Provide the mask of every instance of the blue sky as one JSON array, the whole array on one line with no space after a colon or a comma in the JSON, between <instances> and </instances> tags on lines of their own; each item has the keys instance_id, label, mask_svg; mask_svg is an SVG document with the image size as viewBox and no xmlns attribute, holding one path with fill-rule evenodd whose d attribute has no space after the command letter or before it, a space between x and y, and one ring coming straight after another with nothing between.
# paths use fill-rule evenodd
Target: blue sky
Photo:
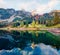
<instances>
[{"instance_id":1,"label":"blue sky","mask_svg":"<svg viewBox=\"0 0 60 55\"><path fill-rule=\"evenodd\" d=\"M18 10L25 9L27 11L33 12L31 11L35 10L36 12L37 13L41 14L52 11L53 10L57 10L55 9L60 10L60 0L0 0L0 8L15 8L13 9Z\"/></svg>"}]
</instances>

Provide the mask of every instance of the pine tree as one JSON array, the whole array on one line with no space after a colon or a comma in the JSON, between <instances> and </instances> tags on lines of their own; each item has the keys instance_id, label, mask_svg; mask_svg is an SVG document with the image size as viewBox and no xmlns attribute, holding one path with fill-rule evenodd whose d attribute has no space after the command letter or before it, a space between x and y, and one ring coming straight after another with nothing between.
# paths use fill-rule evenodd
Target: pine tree
<instances>
[{"instance_id":1,"label":"pine tree","mask_svg":"<svg viewBox=\"0 0 60 55\"><path fill-rule=\"evenodd\" d=\"M32 24L32 26L35 27L35 21L33 19Z\"/></svg>"},{"instance_id":2,"label":"pine tree","mask_svg":"<svg viewBox=\"0 0 60 55\"><path fill-rule=\"evenodd\" d=\"M28 27L28 21L26 21L26 27Z\"/></svg>"},{"instance_id":3,"label":"pine tree","mask_svg":"<svg viewBox=\"0 0 60 55\"><path fill-rule=\"evenodd\" d=\"M36 21L36 25L40 24L39 23L37 19Z\"/></svg>"},{"instance_id":4,"label":"pine tree","mask_svg":"<svg viewBox=\"0 0 60 55\"><path fill-rule=\"evenodd\" d=\"M54 21L53 19L54 23L54 24L58 24L60 21L60 20L59 16L57 12L55 12Z\"/></svg>"},{"instance_id":5,"label":"pine tree","mask_svg":"<svg viewBox=\"0 0 60 55\"><path fill-rule=\"evenodd\" d=\"M23 19L20 23L20 27L23 27L24 25Z\"/></svg>"}]
</instances>

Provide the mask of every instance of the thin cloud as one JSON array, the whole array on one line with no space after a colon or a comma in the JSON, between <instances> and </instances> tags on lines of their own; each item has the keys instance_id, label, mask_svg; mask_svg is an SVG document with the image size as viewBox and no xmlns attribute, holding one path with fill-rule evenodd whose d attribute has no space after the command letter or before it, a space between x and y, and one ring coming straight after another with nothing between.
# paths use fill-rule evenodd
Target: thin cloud
<instances>
[{"instance_id":1,"label":"thin cloud","mask_svg":"<svg viewBox=\"0 0 60 55\"><path fill-rule=\"evenodd\" d=\"M0 0L0 8L4 8L5 2L6 1Z\"/></svg>"},{"instance_id":2,"label":"thin cloud","mask_svg":"<svg viewBox=\"0 0 60 55\"><path fill-rule=\"evenodd\" d=\"M45 11L52 10L53 10L54 7L58 4L59 4L60 1L58 0L49 0L51 1L46 4L40 5L39 5L37 9L37 13L45 13Z\"/></svg>"},{"instance_id":3,"label":"thin cloud","mask_svg":"<svg viewBox=\"0 0 60 55\"><path fill-rule=\"evenodd\" d=\"M12 8L20 10L20 9L24 9L28 11L36 10L36 13L42 14L46 12L48 12L54 9L55 5L56 7L58 3L59 5L60 1L60 0L49 0L49 2L47 2L47 0L46 1L46 3L44 3L43 2L42 0L41 0L42 2L42 3L40 2L38 2L39 0L29 0L31 1L27 0L14 0L14 2L12 2L12 0L9 1L9 2L6 0L0 0L0 8ZM57 7L57 8L58 8L59 7Z\"/></svg>"},{"instance_id":4,"label":"thin cloud","mask_svg":"<svg viewBox=\"0 0 60 55\"><path fill-rule=\"evenodd\" d=\"M51 10L49 11L53 10L56 5L59 4L60 1L58 0L51 0L46 4L41 4L35 1L37 1L37 0L34 1L34 0L32 2L28 2L24 4L24 2L22 5L21 3L19 7L30 11L32 11L32 9L37 11L35 12L41 14L46 13L44 12ZM33 9L33 7L34 7L34 8ZM31 10L29 10L29 9L30 9Z\"/></svg>"}]
</instances>

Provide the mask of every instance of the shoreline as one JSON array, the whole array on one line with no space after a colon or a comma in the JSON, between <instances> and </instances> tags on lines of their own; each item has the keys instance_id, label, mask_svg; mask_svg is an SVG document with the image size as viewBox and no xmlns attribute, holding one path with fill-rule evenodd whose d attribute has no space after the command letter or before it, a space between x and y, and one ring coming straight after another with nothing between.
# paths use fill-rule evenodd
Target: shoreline
<instances>
[{"instance_id":1,"label":"shoreline","mask_svg":"<svg viewBox=\"0 0 60 55\"><path fill-rule=\"evenodd\" d=\"M26 27L18 28L14 28L8 27L10 28L0 28L0 30L13 31L11 30L16 31L43 31L41 30L47 31L54 34L55 35L60 35L60 28L24 28Z\"/></svg>"},{"instance_id":2,"label":"shoreline","mask_svg":"<svg viewBox=\"0 0 60 55\"><path fill-rule=\"evenodd\" d=\"M0 30L7 30L12 31L10 30L15 30L19 31L19 30L24 31L28 30L27 31L31 30L32 31L36 30L40 31L41 30L45 30L55 32L60 32L60 28L24 28L26 27L19 28L15 28L8 27L4 28L0 28Z\"/></svg>"}]
</instances>

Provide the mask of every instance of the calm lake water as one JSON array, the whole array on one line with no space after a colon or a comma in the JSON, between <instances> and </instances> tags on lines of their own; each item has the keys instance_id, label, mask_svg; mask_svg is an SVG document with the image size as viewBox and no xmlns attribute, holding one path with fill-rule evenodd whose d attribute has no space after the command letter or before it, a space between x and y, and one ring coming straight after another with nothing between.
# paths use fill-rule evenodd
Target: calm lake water
<instances>
[{"instance_id":1,"label":"calm lake water","mask_svg":"<svg viewBox=\"0 0 60 55\"><path fill-rule=\"evenodd\" d=\"M40 46L46 47L45 46L45 45L48 46L49 45L53 47L54 49L55 47L57 51L57 48L59 51L60 47L60 37L58 36L56 36L51 33L47 31L9 31L11 32L7 31L4 31L0 30L0 50L5 49L6 50L10 50L15 48L16 51L16 48L21 48L19 49L24 50L27 46L31 46L31 43L37 44L37 45L41 43L43 44ZM40 47L40 49L41 48L43 47ZM49 48L50 48L50 47L49 46ZM31 51L31 48L30 49ZM26 52L25 51L25 53L26 53ZM24 54L23 53L23 55L24 55ZM29 55L29 54L28 53L28 55Z\"/></svg>"},{"instance_id":2,"label":"calm lake water","mask_svg":"<svg viewBox=\"0 0 60 55\"><path fill-rule=\"evenodd\" d=\"M51 45L56 47L59 48L60 46L60 37L58 36L56 36L51 33L47 31L9 31L11 32L7 31L2 31L1 29L0 34L0 42L1 46L0 44L0 49L10 49L16 47L20 47L18 48L24 49L25 46L29 45L33 42L36 44L43 43L47 45Z\"/></svg>"}]
</instances>

